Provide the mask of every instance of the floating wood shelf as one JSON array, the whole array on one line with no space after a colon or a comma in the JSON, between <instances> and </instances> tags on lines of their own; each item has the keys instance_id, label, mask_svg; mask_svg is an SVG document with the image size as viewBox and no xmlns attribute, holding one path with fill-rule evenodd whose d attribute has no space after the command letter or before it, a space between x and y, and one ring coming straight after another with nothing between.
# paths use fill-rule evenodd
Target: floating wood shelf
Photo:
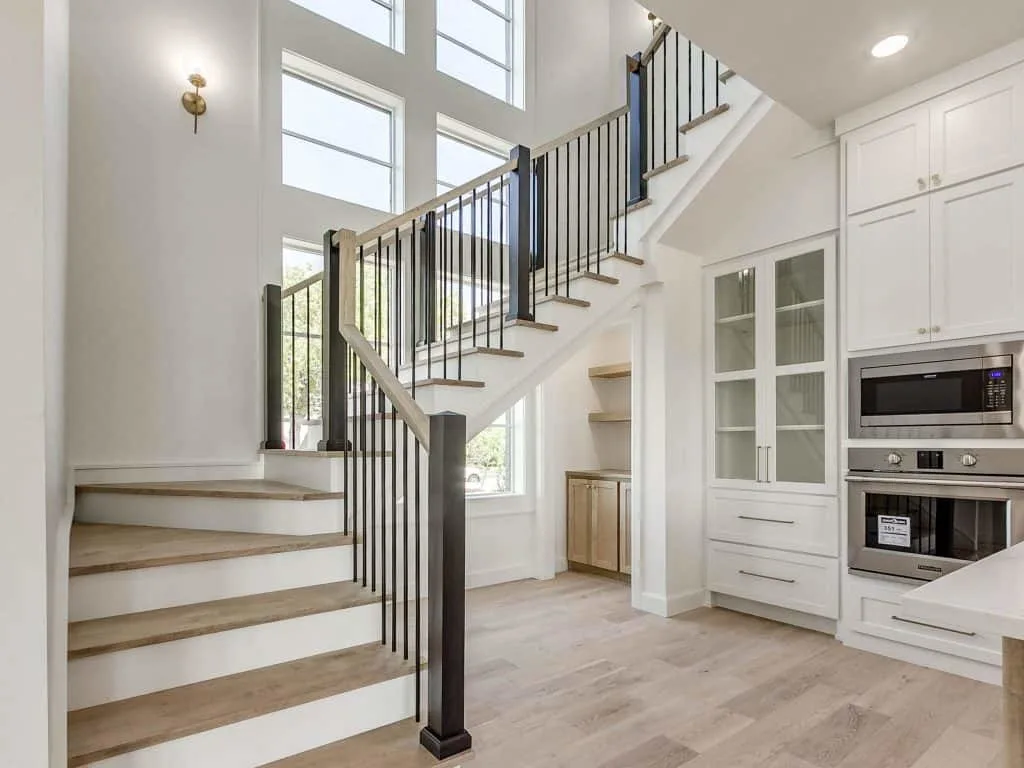
<instances>
[{"instance_id":1,"label":"floating wood shelf","mask_svg":"<svg viewBox=\"0 0 1024 768\"><path fill-rule=\"evenodd\" d=\"M627 423L631 422L631 416L627 414L603 412L591 412L589 415L589 421L592 423Z\"/></svg>"},{"instance_id":2,"label":"floating wood shelf","mask_svg":"<svg viewBox=\"0 0 1024 768\"><path fill-rule=\"evenodd\" d=\"M613 379L626 378L631 376L631 362L592 367L588 370L590 379Z\"/></svg>"}]
</instances>

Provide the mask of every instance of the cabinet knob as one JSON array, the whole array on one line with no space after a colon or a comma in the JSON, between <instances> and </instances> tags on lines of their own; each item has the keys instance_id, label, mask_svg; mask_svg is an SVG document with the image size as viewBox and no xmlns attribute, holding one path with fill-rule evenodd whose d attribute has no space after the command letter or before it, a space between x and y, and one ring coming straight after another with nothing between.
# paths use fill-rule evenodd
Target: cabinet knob
<instances>
[{"instance_id":1,"label":"cabinet knob","mask_svg":"<svg viewBox=\"0 0 1024 768\"><path fill-rule=\"evenodd\" d=\"M917 180L917 185L918 183L919 190L923 191L927 189L927 183L924 177L919 177Z\"/></svg>"},{"instance_id":2,"label":"cabinet knob","mask_svg":"<svg viewBox=\"0 0 1024 768\"><path fill-rule=\"evenodd\" d=\"M936 173L931 176L932 184L935 186L940 186L942 183L941 179L940 174Z\"/></svg>"},{"instance_id":3,"label":"cabinet knob","mask_svg":"<svg viewBox=\"0 0 1024 768\"><path fill-rule=\"evenodd\" d=\"M916 330L919 335L923 335L927 333L928 333L928 329L924 327L920 327Z\"/></svg>"}]
</instances>

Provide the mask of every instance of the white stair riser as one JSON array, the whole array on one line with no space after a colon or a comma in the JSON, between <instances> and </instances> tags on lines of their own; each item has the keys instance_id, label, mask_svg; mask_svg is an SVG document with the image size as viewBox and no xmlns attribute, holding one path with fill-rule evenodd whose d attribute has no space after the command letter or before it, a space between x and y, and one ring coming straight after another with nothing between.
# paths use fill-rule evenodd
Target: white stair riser
<instances>
[{"instance_id":1,"label":"white stair riser","mask_svg":"<svg viewBox=\"0 0 1024 768\"><path fill-rule=\"evenodd\" d=\"M107 493L89 493L78 497L74 518L79 522L138 525L208 530L295 535L309 535L342 532L343 500L331 499L309 501L159 496Z\"/></svg>"},{"instance_id":2,"label":"white stair riser","mask_svg":"<svg viewBox=\"0 0 1024 768\"><path fill-rule=\"evenodd\" d=\"M379 641L381 634L381 605L375 604L281 621L73 660L68 665L68 709L75 710L316 655Z\"/></svg>"},{"instance_id":3,"label":"white stair riser","mask_svg":"<svg viewBox=\"0 0 1024 768\"><path fill-rule=\"evenodd\" d=\"M414 714L414 676L404 677L219 728L92 764L98 768L251 768L316 748L409 718Z\"/></svg>"},{"instance_id":4,"label":"white stair riser","mask_svg":"<svg viewBox=\"0 0 1024 768\"><path fill-rule=\"evenodd\" d=\"M69 579L69 621L79 621L268 592L342 581L352 577L352 546L345 546L211 561L79 576Z\"/></svg>"},{"instance_id":5,"label":"white stair riser","mask_svg":"<svg viewBox=\"0 0 1024 768\"><path fill-rule=\"evenodd\" d=\"M343 458L312 455L307 456L279 455L268 453L265 457L265 479L299 485L317 490L333 492L345 492L345 467L347 462L351 481L351 474L356 466L361 467L361 461L357 462ZM390 481L392 456L380 456L375 459L378 464L378 473L380 463L384 464L390 489ZM412 462L412 436L410 432L410 466ZM399 448L401 452L402 435L399 427ZM426 458L421 456L421 467L426 467ZM387 438L390 444L390 425L387 430ZM368 457L366 461L373 461L373 457Z\"/></svg>"}]
</instances>

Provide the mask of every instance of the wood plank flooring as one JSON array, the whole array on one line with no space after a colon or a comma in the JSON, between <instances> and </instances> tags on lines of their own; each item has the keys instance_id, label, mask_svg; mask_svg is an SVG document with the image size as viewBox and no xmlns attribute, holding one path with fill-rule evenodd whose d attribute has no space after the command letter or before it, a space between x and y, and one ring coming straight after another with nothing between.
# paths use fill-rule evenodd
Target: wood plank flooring
<instances>
[{"instance_id":1,"label":"wood plank flooring","mask_svg":"<svg viewBox=\"0 0 1024 768\"><path fill-rule=\"evenodd\" d=\"M346 545L351 543L351 537L340 534L327 534L304 536L208 531L156 527L74 523L71 530L70 547L70 576L145 568L161 566Z\"/></svg>"},{"instance_id":2,"label":"wood plank flooring","mask_svg":"<svg viewBox=\"0 0 1024 768\"><path fill-rule=\"evenodd\" d=\"M719 609L702 609L669 621L631 610L627 586L586 575L567 574L551 582L525 582L469 592L467 725L474 738L474 765L483 768L891 768L997 768L1000 764L1000 688L850 649L827 636ZM397 759L388 765L403 768L407 763ZM306 768L329 763L296 763Z\"/></svg>"}]
</instances>

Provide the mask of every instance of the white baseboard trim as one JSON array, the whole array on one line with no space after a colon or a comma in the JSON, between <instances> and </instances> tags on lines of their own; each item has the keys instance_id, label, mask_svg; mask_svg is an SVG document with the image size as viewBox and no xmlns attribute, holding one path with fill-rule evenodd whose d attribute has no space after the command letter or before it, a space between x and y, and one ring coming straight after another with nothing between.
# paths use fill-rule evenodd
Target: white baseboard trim
<instances>
[{"instance_id":1,"label":"white baseboard trim","mask_svg":"<svg viewBox=\"0 0 1024 768\"><path fill-rule=\"evenodd\" d=\"M467 589L476 589L511 582L532 579L534 575L532 563L524 563L515 566L494 569L480 570L467 574Z\"/></svg>"},{"instance_id":2,"label":"white baseboard trim","mask_svg":"<svg viewBox=\"0 0 1024 768\"><path fill-rule=\"evenodd\" d=\"M749 614L773 621L788 624L829 635L835 636L837 632L837 622L833 620L776 606L718 593L710 593L710 605L732 611Z\"/></svg>"},{"instance_id":3,"label":"white baseboard trim","mask_svg":"<svg viewBox=\"0 0 1024 768\"><path fill-rule=\"evenodd\" d=\"M212 480L262 479L264 470L262 459L253 460L169 462L165 463L84 464L72 466L74 484L103 483L199 481Z\"/></svg>"},{"instance_id":4,"label":"white baseboard trim","mask_svg":"<svg viewBox=\"0 0 1024 768\"><path fill-rule=\"evenodd\" d=\"M667 618L691 611L704 606L706 602L706 593L704 589L697 589L669 596L647 592L642 594L639 609L662 617Z\"/></svg>"}]
</instances>

